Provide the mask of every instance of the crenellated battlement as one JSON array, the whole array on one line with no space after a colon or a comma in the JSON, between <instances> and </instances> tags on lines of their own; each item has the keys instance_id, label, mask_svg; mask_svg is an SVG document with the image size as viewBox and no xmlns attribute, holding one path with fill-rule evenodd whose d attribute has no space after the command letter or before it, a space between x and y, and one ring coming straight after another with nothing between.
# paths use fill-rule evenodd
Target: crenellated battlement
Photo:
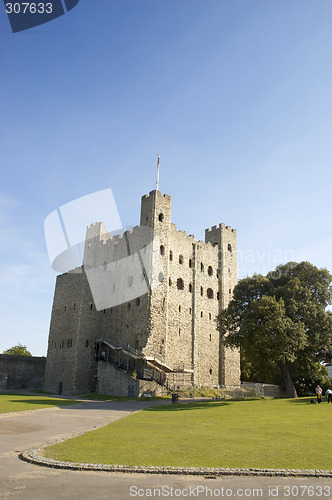
<instances>
[{"instance_id":1,"label":"crenellated battlement","mask_svg":"<svg viewBox=\"0 0 332 500\"><path fill-rule=\"evenodd\" d=\"M171 200L171 196L167 194L163 194L159 191L153 190L148 193L150 194L146 194L142 196L142 199L147 199L151 197L158 197L163 198L166 200L172 201Z\"/></svg>"},{"instance_id":2,"label":"crenellated battlement","mask_svg":"<svg viewBox=\"0 0 332 500\"><path fill-rule=\"evenodd\" d=\"M217 225L213 226L212 227L205 230L206 235L208 233L209 233L221 230L225 230L230 231L234 233L236 233L236 229L232 229L230 226L226 226L224 223L220 223L217 227Z\"/></svg>"}]
</instances>

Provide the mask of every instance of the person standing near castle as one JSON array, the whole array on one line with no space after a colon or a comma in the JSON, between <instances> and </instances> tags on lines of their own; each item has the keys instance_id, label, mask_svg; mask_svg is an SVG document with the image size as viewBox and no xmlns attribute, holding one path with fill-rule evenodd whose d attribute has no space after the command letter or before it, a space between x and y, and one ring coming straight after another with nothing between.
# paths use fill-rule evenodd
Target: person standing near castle
<instances>
[{"instance_id":1,"label":"person standing near castle","mask_svg":"<svg viewBox=\"0 0 332 500\"><path fill-rule=\"evenodd\" d=\"M326 394L325 393L327 400L328 404L330 402L332 402L332 391L331 389L327 389Z\"/></svg>"},{"instance_id":2,"label":"person standing near castle","mask_svg":"<svg viewBox=\"0 0 332 500\"><path fill-rule=\"evenodd\" d=\"M322 388L318 385L316 388L317 402L320 403L322 402Z\"/></svg>"}]
</instances>

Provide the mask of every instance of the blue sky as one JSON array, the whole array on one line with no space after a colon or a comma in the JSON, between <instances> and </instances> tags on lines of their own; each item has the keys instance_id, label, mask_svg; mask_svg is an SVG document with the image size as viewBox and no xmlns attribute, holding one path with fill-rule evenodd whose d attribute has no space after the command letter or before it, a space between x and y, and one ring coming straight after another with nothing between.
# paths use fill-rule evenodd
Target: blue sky
<instances>
[{"instance_id":1,"label":"blue sky","mask_svg":"<svg viewBox=\"0 0 332 500\"><path fill-rule=\"evenodd\" d=\"M0 145L1 173L0 196L0 351L21 342L35 355L46 355L48 331L56 275L49 265L43 230L44 219L56 208L84 195L111 187L124 226L139 223L140 197L155 188L157 153L161 155L160 190L173 196L173 223L202 240L205 228L223 222L237 229L240 277L258 272L265 274L281 262L306 260L332 271L331 191L332 125L332 2L328 0L82 0L68 14L39 27L13 35L3 8L0 12Z\"/></svg>"}]
</instances>

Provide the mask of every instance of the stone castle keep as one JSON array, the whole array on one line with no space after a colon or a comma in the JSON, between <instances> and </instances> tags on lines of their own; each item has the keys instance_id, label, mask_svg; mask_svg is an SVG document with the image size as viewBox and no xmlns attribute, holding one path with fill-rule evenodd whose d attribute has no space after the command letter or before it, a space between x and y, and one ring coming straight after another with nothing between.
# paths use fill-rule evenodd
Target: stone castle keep
<instances>
[{"instance_id":1,"label":"stone castle keep","mask_svg":"<svg viewBox=\"0 0 332 500\"><path fill-rule=\"evenodd\" d=\"M51 320L45 378L45 390L66 395L95 392L127 396L137 396L148 391L159 396L170 390L178 391L184 388L240 385L239 351L224 348L217 330L215 319L220 310L228 305L237 281L237 262L236 231L223 224L205 230L205 242L195 240L194 236L177 230L171 219L171 197L155 190L142 197L140 225L121 235L113 236L107 233L103 223L98 222L88 227L82 267L57 277Z\"/></svg>"}]
</instances>

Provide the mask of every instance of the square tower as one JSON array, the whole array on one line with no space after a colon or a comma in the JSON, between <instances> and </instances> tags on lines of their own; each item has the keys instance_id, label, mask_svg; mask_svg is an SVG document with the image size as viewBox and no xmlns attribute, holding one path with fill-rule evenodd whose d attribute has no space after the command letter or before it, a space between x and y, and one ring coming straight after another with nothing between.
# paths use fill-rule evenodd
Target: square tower
<instances>
[{"instance_id":1,"label":"square tower","mask_svg":"<svg viewBox=\"0 0 332 500\"><path fill-rule=\"evenodd\" d=\"M111 373L116 375L116 380L126 385L131 376L135 379L150 380L169 388L198 386L213 387L217 385L238 385L240 381L239 351L224 348L215 321L217 314L228 305L237 281L236 231L222 224L205 231L205 242L196 240L193 236L177 230L171 219L171 197L155 190L142 197L141 205L140 224L122 235L109 235L101 221L88 226L84 254L84 265L81 269L59 276L57 280L50 329L45 388L65 394L91 392L101 387L113 390L115 386L109 379Z\"/></svg>"}]
</instances>

